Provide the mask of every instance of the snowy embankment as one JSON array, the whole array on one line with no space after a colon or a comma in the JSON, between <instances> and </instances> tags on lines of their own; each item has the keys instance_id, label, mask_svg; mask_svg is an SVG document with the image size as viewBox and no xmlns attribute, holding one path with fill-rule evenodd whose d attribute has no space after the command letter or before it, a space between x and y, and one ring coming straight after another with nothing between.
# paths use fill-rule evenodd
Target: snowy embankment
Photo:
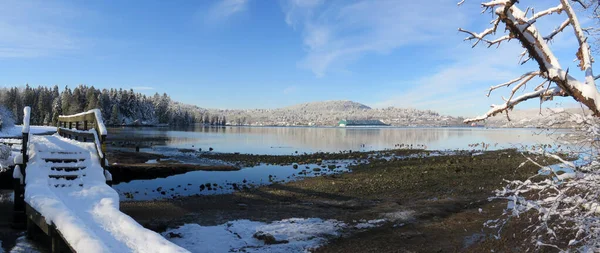
<instances>
[{"instance_id":1,"label":"snowy embankment","mask_svg":"<svg viewBox=\"0 0 600 253\"><path fill-rule=\"evenodd\" d=\"M267 223L245 220L238 220L215 226L201 226L197 224L187 224L175 229L170 229L162 234L176 244L193 252L201 253L222 252L306 252L326 244L329 239L341 237L344 229L370 228L382 225L386 221L382 220L367 221L352 226L338 220L324 220L317 218L293 218Z\"/></svg>"},{"instance_id":2,"label":"snowy embankment","mask_svg":"<svg viewBox=\"0 0 600 253\"><path fill-rule=\"evenodd\" d=\"M83 143L63 138L57 135L51 136L32 136L29 149L30 161L27 171L25 201L44 216L48 224L54 224L74 249L79 252L188 252L169 242L158 234L146 229L137 223L130 217L120 212L118 208L119 200L117 192L106 184L106 180L98 159L94 143ZM77 159L76 166L83 167L77 180L53 179L49 177L50 173L59 174L65 171L52 171L51 168L58 165L47 159L64 159L66 158ZM58 166L66 166L63 162Z\"/></svg>"}]
</instances>

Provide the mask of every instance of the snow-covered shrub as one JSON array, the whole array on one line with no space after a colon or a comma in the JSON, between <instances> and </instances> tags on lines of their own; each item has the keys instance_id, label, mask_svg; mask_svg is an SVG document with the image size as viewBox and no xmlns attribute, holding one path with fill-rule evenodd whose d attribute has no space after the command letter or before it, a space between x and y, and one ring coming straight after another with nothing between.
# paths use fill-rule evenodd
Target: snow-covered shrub
<instances>
[{"instance_id":1,"label":"snow-covered shrub","mask_svg":"<svg viewBox=\"0 0 600 253\"><path fill-rule=\"evenodd\" d=\"M541 167L540 174L532 176L526 180L507 181L507 185L502 189L496 191L496 195L490 199L503 199L508 200L507 208L500 219L487 222L486 226L499 229L498 237L504 225L513 217L529 217L530 225L523 232L531 236L527 239L537 247L552 247L564 252L570 251L595 252L600 251L600 166L598 149L600 140L600 121L595 117L574 114L567 118L581 126L573 132L561 134L559 139L561 147L569 147L566 154L579 158L573 162L562 160L565 154L564 150L558 151L556 147L552 150L542 147L532 148L530 152L559 160L560 164L549 166L541 166L533 160L528 158L527 162L533 163Z\"/></svg>"},{"instance_id":2,"label":"snow-covered shrub","mask_svg":"<svg viewBox=\"0 0 600 253\"><path fill-rule=\"evenodd\" d=\"M15 122L14 118L11 111L6 108L2 106L0 106L0 131L2 131L7 128L14 126Z\"/></svg>"},{"instance_id":3,"label":"snow-covered shrub","mask_svg":"<svg viewBox=\"0 0 600 253\"><path fill-rule=\"evenodd\" d=\"M11 160L11 149L9 146L0 144L0 172L4 172L4 171L8 170L9 166L13 166L13 162Z\"/></svg>"},{"instance_id":4,"label":"snow-covered shrub","mask_svg":"<svg viewBox=\"0 0 600 253\"><path fill-rule=\"evenodd\" d=\"M6 160L10 157L11 153L11 148L9 146L0 144L0 160Z\"/></svg>"}]
</instances>

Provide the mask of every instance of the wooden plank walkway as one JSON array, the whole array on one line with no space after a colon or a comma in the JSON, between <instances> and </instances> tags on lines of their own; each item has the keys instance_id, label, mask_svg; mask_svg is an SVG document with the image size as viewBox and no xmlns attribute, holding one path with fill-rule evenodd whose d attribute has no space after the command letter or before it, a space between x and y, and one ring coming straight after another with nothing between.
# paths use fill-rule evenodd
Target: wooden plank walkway
<instances>
[{"instance_id":1,"label":"wooden plank walkway","mask_svg":"<svg viewBox=\"0 0 600 253\"><path fill-rule=\"evenodd\" d=\"M16 217L22 216L26 221L29 235L41 234L50 237L52 252L187 252L156 233L144 228L128 216L118 211L119 201L118 193L110 187L111 176L106 169L107 164L104 154L104 141L107 135L98 109L71 116L60 116L56 135L45 136L29 136L28 108L26 107L22 141L22 154L15 159L16 166L14 175L15 191L15 200L14 209Z\"/></svg>"}]
</instances>

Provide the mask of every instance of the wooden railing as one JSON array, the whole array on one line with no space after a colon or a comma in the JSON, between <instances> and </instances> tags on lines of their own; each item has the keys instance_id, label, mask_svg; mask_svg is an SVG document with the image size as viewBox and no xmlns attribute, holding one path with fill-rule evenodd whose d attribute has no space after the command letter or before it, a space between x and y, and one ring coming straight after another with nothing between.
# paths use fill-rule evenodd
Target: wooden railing
<instances>
[{"instance_id":1,"label":"wooden railing","mask_svg":"<svg viewBox=\"0 0 600 253\"><path fill-rule=\"evenodd\" d=\"M102 167L106 171L107 167L105 153L105 144L107 133L102 117L100 109L94 109L89 111L73 115L59 115L57 133L63 137L79 141L86 142L93 141L96 145L97 153Z\"/></svg>"},{"instance_id":2,"label":"wooden railing","mask_svg":"<svg viewBox=\"0 0 600 253\"><path fill-rule=\"evenodd\" d=\"M13 226L18 227L23 227L26 219L24 195L25 193L26 171L27 163L29 159L28 150L30 126L31 107L27 106L23 109L24 113L22 131L22 141L20 153L14 160L15 165L13 173L14 194L13 207L14 212L13 217Z\"/></svg>"}]
</instances>

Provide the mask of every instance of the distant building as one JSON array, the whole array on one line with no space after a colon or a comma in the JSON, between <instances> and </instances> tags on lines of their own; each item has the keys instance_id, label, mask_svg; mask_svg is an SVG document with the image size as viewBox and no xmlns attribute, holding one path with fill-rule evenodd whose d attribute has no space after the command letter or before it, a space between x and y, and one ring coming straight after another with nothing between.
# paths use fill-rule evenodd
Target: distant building
<instances>
[{"instance_id":1,"label":"distant building","mask_svg":"<svg viewBox=\"0 0 600 253\"><path fill-rule=\"evenodd\" d=\"M389 126L380 120L347 120L343 119L338 122L338 126L340 127L359 126Z\"/></svg>"}]
</instances>

